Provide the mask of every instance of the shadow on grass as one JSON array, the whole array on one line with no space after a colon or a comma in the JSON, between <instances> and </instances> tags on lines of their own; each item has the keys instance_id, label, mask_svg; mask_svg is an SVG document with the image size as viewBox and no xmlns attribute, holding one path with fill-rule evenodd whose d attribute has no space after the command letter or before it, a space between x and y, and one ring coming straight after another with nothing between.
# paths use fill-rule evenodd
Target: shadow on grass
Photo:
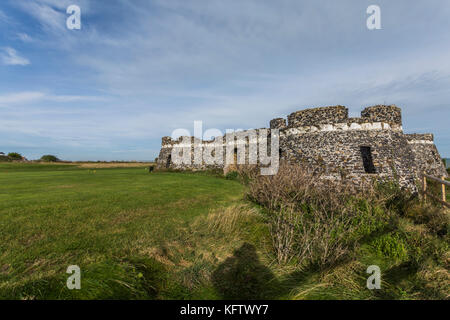
<instances>
[{"instance_id":1,"label":"shadow on grass","mask_svg":"<svg viewBox=\"0 0 450 320\"><path fill-rule=\"evenodd\" d=\"M226 259L214 272L212 276L212 281L214 286L223 299L274 299L275 297L272 289L278 286L278 282L272 272L259 261L255 247L245 242L240 248L234 251L234 255Z\"/></svg>"},{"instance_id":2,"label":"shadow on grass","mask_svg":"<svg viewBox=\"0 0 450 320\"><path fill-rule=\"evenodd\" d=\"M416 274L418 270L416 266L409 261L407 261L400 264L392 266L387 270L383 272L383 278L385 285L382 285L382 290L375 290L374 293L375 296L380 299L387 300L402 299L406 297L406 290L411 291L415 283L414 279Z\"/></svg>"},{"instance_id":3,"label":"shadow on grass","mask_svg":"<svg viewBox=\"0 0 450 320\"><path fill-rule=\"evenodd\" d=\"M268 299L278 299L287 294L307 278L310 273L304 272L295 272L289 275L282 281L278 280L268 267L263 265L259 260L254 246L245 242L239 249L235 250L233 256L228 258L222 263L218 267L212 274L212 283L222 299L228 299L232 300L239 299L247 300Z\"/></svg>"}]
</instances>

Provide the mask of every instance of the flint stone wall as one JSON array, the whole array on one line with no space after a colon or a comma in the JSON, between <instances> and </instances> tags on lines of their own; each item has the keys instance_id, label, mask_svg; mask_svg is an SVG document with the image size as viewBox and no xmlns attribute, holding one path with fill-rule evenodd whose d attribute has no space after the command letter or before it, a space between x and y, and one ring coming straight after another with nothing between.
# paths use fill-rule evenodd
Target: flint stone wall
<instances>
[{"instance_id":1,"label":"flint stone wall","mask_svg":"<svg viewBox=\"0 0 450 320\"><path fill-rule=\"evenodd\" d=\"M258 147L257 140L260 130L264 130L267 141L267 148L264 156L270 156L270 148L271 142L270 133L270 129L262 129L258 129L246 131L236 132L236 134L227 134L222 137L208 141L203 140L193 137L180 137L174 141L169 137L163 137L163 143L157 163L157 169L167 168L179 170L190 170L195 171L213 169L222 169L229 171L226 164L260 164L259 158L261 151ZM184 152L188 152L190 156L189 159L190 163L176 163L172 157L176 155L183 157ZM208 157L213 158L221 149L223 157L218 157L219 162L213 164L204 160ZM199 162L196 159L200 153L203 161ZM252 154L255 161L251 161L250 151L254 151ZM230 157L227 161L227 153Z\"/></svg>"},{"instance_id":2,"label":"flint stone wall","mask_svg":"<svg viewBox=\"0 0 450 320\"><path fill-rule=\"evenodd\" d=\"M281 160L317 168L326 172L326 176L331 179L350 179L356 184L360 184L364 180L375 178L397 179L401 185L415 190L415 181L422 171L437 176L448 176L434 142L432 134L404 134L402 127L401 109L394 105L379 105L363 109L360 118L348 118L348 108L341 106L324 107L304 110L291 113L287 118L277 118L270 121L270 129L278 129L280 134L279 151ZM167 168L187 170L223 169L227 172L227 166L223 162L210 165L203 163L194 163L194 143L202 144L201 153L213 152L211 146L218 141L202 141L190 136L192 155L190 164L177 165L171 162L171 154L174 147L182 145L182 137L174 141L169 137L163 137L162 146L157 165L160 168ZM237 157L241 159L240 163L248 163L249 155L249 144L254 143L247 138L233 140L236 146L227 145L225 134L222 146L225 158L227 149L232 150L240 145L246 145L245 152L238 151ZM375 173L367 173L363 164L361 147L370 147ZM270 150L270 138L266 149Z\"/></svg>"},{"instance_id":3,"label":"flint stone wall","mask_svg":"<svg viewBox=\"0 0 450 320\"><path fill-rule=\"evenodd\" d=\"M337 179L351 178L355 184L360 184L362 178L370 176L377 176L381 178L391 178L397 175L401 186L412 186L417 176L417 170L414 155L403 134L389 130L356 130L354 131L341 131L319 132L289 135L281 139L282 158L291 163L304 163L310 166L321 168L326 171L328 176ZM364 169L360 147L370 147L376 174L367 174Z\"/></svg>"},{"instance_id":4,"label":"flint stone wall","mask_svg":"<svg viewBox=\"0 0 450 320\"><path fill-rule=\"evenodd\" d=\"M448 174L442 161L439 153L434 143L434 139L433 134L406 134L405 136L412 151L415 157L419 172L424 172L430 175L438 177L448 177Z\"/></svg>"}]
</instances>

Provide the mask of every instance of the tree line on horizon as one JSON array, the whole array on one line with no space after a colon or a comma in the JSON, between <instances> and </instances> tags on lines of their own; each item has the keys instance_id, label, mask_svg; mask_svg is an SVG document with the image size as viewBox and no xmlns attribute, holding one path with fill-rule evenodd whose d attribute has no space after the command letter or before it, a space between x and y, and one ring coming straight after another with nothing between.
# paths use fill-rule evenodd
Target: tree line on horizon
<instances>
[{"instance_id":1,"label":"tree line on horizon","mask_svg":"<svg viewBox=\"0 0 450 320\"><path fill-rule=\"evenodd\" d=\"M22 161L27 161L27 159L21 154L17 152L11 152L7 154L0 152L0 162ZM44 155L37 161L48 162L57 162L61 161L57 156L51 155Z\"/></svg>"}]
</instances>

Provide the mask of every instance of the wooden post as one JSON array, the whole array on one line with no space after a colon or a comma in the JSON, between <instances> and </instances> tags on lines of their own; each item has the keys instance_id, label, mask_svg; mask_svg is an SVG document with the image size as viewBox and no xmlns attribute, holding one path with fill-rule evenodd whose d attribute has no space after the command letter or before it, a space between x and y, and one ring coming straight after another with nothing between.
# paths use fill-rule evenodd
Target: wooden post
<instances>
[{"instance_id":1,"label":"wooden post","mask_svg":"<svg viewBox=\"0 0 450 320\"><path fill-rule=\"evenodd\" d=\"M422 185L423 189L422 187L423 191L423 199L425 202L427 197L426 193L427 189L427 184L425 175L422 176L423 180L423 187Z\"/></svg>"},{"instance_id":2,"label":"wooden post","mask_svg":"<svg viewBox=\"0 0 450 320\"><path fill-rule=\"evenodd\" d=\"M442 196L442 201L446 202L446 190L445 185L443 182L441 186ZM445 180L445 176L442 176L442 180Z\"/></svg>"}]
</instances>

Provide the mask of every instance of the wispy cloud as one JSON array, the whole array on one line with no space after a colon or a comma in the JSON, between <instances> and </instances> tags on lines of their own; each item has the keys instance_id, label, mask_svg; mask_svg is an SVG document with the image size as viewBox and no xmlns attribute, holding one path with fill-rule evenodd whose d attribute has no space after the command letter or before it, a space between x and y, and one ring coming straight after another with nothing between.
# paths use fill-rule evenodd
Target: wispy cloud
<instances>
[{"instance_id":1,"label":"wispy cloud","mask_svg":"<svg viewBox=\"0 0 450 320\"><path fill-rule=\"evenodd\" d=\"M24 33L17 33L17 38L21 41L29 43L34 41L33 40L28 34Z\"/></svg>"},{"instance_id":2,"label":"wispy cloud","mask_svg":"<svg viewBox=\"0 0 450 320\"><path fill-rule=\"evenodd\" d=\"M21 103L29 102L39 100L37 99L42 99L45 95L44 93L38 92L21 92L19 93L14 93L10 94L0 95L0 104Z\"/></svg>"},{"instance_id":3,"label":"wispy cloud","mask_svg":"<svg viewBox=\"0 0 450 320\"><path fill-rule=\"evenodd\" d=\"M0 11L0 22L9 22L10 20L10 19L1 9Z\"/></svg>"},{"instance_id":4,"label":"wispy cloud","mask_svg":"<svg viewBox=\"0 0 450 320\"><path fill-rule=\"evenodd\" d=\"M20 92L16 93L12 93L0 95L0 105L22 104L27 103L35 103L41 101L66 102L89 101L93 101L102 102L107 101L108 98L104 96L88 96L66 95L58 95L48 94L44 92Z\"/></svg>"},{"instance_id":5,"label":"wispy cloud","mask_svg":"<svg viewBox=\"0 0 450 320\"><path fill-rule=\"evenodd\" d=\"M66 10L70 5L75 4L81 6L83 13L87 12L90 6L90 0L37 0L31 1L19 0L14 3L26 13L30 15L40 23L44 30L44 31L56 34L66 32L66 18L67 20Z\"/></svg>"},{"instance_id":6,"label":"wispy cloud","mask_svg":"<svg viewBox=\"0 0 450 320\"><path fill-rule=\"evenodd\" d=\"M60 31L64 30L65 26L65 17L64 13L55 9L51 6L41 1L32 2L28 1L26 2L21 2L20 4L24 10L32 16L39 21L43 28L47 31Z\"/></svg>"},{"instance_id":7,"label":"wispy cloud","mask_svg":"<svg viewBox=\"0 0 450 320\"><path fill-rule=\"evenodd\" d=\"M16 50L10 47L6 47L0 55L2 61L4 65L18 65L22 66L29 65L30 61L26 58L23 57L18 54Z\"/></svg>"}]
</instances>

